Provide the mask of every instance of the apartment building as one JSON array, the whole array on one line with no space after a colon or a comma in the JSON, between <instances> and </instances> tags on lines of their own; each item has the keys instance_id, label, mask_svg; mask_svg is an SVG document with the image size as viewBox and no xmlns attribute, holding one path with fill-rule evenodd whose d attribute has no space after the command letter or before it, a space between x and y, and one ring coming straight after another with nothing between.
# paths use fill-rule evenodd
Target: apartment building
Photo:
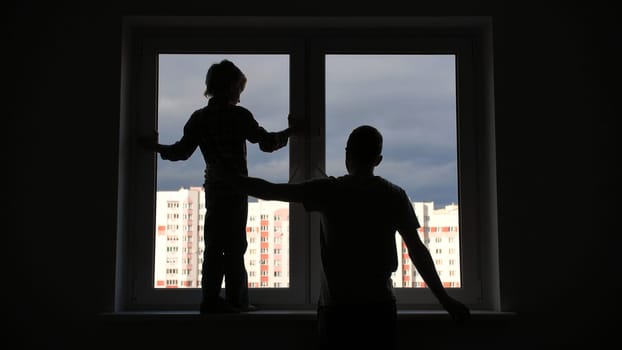
<instances>
[{"instance_id":1,"label":"apartment building","mask_svg":"<svg viewBox=\"0 0 622 350\"><path fill-rule=\"evenodd\" d=\"M203 228L205 213L204 191L202 187L190 187L172 191L158 191L156 205L154 288L200 288L204 244L203 239ZM249 207L246 227L248 246L245 258L249 287L254 288L285 288L289 286L289 204L284 202L258 200L249 202ZM460 287L459 210L457 205L448 205L443 208L436 209L433 202L414 202L413 206L422 226L419 230L420 236L430 251L441 279L446 287ZM408 251L400 236L396 233L396 247L398 247L398 268L392 276L394 287L425 287L425 283L414 267L408 255Z\"/></svg>"}]
</instances>

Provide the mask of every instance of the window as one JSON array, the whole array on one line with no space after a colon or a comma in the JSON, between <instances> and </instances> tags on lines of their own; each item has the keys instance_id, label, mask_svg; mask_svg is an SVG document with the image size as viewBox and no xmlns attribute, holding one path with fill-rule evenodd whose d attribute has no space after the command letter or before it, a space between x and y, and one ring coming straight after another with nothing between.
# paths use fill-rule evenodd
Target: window
<instances>
[{"instance_id":1,"label":"window","mask_svg":"<svg viewBox=\"0 0 622 350\"><path fill-rule=\"evenodd\" d=\"M254 97L265 104L277 101L283 124L265 125L270 131L284 128L288 112L305 118L310 126L308 134L290 140L290 145L278 156L249 153L249 158L276 163L272 177L257 170L250 173L276 181L299 181L325 175L342 175L344 141L352 127L365 123L377 126L385 136L384 166L378 171L394 171L386 177L413 190L413 204L423 226L419 233L437 261L448 260L453 270L440 276L450 292L474 308L499 309L496 248L496 208L490 41L490 26L487 18L422 19L418 18L351 18L339 20L327 18L212 18L156 19L127 17L123 42L119 163L118 251L116 300L117 310L164 309L196 309L201 297L196 276L200 273L204 209L200 194L202 172L187 172L194 180L174 183L190 164L163 164L155 155L140 149L134 140L154 129L163 130L167 120L167 99L179 92L167 91L167 84L179 78L174 67L188 69L202 59L194 80L196 101L187 103L185 112L169 114L182 119L175 122L177 135L160 135L163 142L173 141L181 135L181 127L192 111L207 102L201 95L203 79L208 66L219 58L232 57L234 62L276 62L280 73L271 75L284 90L276 97L246 90L241 99ZM314 308L317 299L319 269L318 216L305 212L299 204L284 204L288 209L249 213L248 224L249 245L247 265L256 268L249 276L267 276L275 280L249 279L251 298L257 304L278 308ZM399 244L401 264L394 281L400 309L439 307L408 259L404 245ZM365 79L383 78L383 85L364 85L366 95L347 95ZM423 175L412 172L413 149L422 148L428 153L414 158L415 166L431 171ZM265 105L250 108L262 125ZM248 73L250 67L241 67L249 76L249 88L263 80ZM444 103L431 99L432 88L443 92ZM392 103L378 104L379 94L395 98ZM421 74L427 70L439 73L427 82ZM408 104L412 113L398 112L398 106ZM160 221L160 206L171 216ZM367 114L346 108L365 106ZM178 99L190 98L184 92ZM423 131L430 124L436 128Z\"/></svg>"}]
</instances>

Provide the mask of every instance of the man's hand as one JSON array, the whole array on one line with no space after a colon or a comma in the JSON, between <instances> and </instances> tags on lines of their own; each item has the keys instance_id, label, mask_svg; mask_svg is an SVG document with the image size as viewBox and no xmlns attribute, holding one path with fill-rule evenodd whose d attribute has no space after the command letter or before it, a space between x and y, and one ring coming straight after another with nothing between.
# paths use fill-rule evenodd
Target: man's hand
<instances>
[{"instance_id":1,"label":"man's hand","mask_svg":"<svg viewBox=\"0 0 622 350\"><path fill-rule=\"evenodd\" d=\"M470 319L470 311L468 307L459 301L450 297L446 297L448 298L442 302L443 307L445 308L453 320L459 324L461 324Z\"/></svg>"}]
</instances>

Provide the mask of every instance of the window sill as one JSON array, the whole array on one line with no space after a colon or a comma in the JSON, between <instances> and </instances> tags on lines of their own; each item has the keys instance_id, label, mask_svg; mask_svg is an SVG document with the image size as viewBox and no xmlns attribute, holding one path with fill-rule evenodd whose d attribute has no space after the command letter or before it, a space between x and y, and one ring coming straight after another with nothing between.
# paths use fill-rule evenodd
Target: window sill
<instances>
[{"instance_id":1,"label":"window sill","mask_svg":"<svg viewBox=\"0 0 622 350\"><path fill-rule=\"evenodd\" d=\"M252 321L281 320L301 321L316 320L316 310L262 310L253 312L234 314L216 314L202 315L197 311L131 311L107 313L103 313L99 315L100 319L104 321L127 321L131 322L136 321L176 321L181 320L186 321L203 320L207 321L214 320L237 320ZM448 314L444 311L434 310L400 310L398 313L398 320L446 321L450 321ZM512 320L516 318L516 313L509 312L485 311L477 310L472 312L471 321L495 321Z\"/></svg>"}]
</instances>

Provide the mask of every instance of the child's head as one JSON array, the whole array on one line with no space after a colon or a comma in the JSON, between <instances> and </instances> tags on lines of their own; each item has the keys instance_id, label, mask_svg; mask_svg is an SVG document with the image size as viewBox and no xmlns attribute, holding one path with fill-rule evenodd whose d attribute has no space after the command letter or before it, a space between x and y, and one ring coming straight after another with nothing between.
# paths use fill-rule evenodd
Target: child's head
<instances>
[{"instance_id":1,"label":"child's head","mask_svg":"<svg viewBox=\"0 0 622 350\"><path fill-rule=\"evenodd\" d=\"M213 97L225 100L233 104L238 104L240 96L246 85L246 78L242 71L234 64L230 61L225 59L220 62L212 64L208 70L205 81L206 87L204 94L207 97Z\"/></svg>"}]
</instances>

